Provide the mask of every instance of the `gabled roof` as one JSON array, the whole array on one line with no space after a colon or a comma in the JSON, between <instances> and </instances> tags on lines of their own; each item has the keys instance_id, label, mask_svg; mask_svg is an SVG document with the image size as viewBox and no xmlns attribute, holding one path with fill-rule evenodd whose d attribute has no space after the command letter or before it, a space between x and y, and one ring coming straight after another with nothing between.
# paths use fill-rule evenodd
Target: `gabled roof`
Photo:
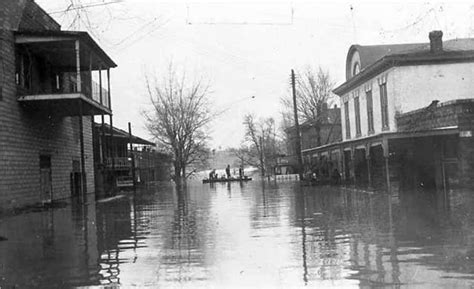
<instances>
[{"instance_id":1,"label":"gabled roof","mask_svg":"<svg viewBox=\"0 0 474 289\"><path fill-rule=\"evenodd\" d=\"M25 29L46 30L60 30L60 25L53 18L36 3L32 0L0 0L0 26L4 29L16 31ZM32 18L36 21L28 21L28 18Z\"/></svg>"},{"instance_id":2,"label":"gabled roof","mask_svg":"<svg viewBox=\"0 0 474 289\"><path fill-rule=\"evenodd\" d=\"M113 137L129 141L130 139L129 133L121 129L114 127L113 128ZM132 135L132 141L130 141L134 144L139 144L155 146L156 144L136 136ZM112 136L112 131L109 124L104 124L104 134L108 137ZM102 131L102 124L98 123L94 123L94 125L95 129L101 133Z\"/></svg>"},{"instance_id":3,"label":"gabled roof","mask_svg":"<svg viewBox=\"0 0 474 289\"><path fill-rule=\"evenodd\" d=\"M383 45L372 45L368 46L356 45L351 46L348 53L346 63L346 82L333 90L335 94L341 95L345 93L362 82L389 68L394 66L427 64L432 63L449 63L474 62L474 38L464 38L462 39L454 39L443 42L443 51L435 53L430 51L430 43L417 43L405 44ZM355 52L359 52L361 72L351 78L350 74L351 68L349 68L352 57Z\"/></svg>"}]
</instances>

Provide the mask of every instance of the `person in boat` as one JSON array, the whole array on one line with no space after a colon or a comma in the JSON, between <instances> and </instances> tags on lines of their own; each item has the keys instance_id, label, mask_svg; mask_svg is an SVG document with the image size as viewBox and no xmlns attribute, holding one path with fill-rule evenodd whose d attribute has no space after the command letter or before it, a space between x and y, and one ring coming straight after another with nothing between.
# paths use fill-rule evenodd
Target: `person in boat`
<instances>
[{"instance_id":1,"label":"person in boat","mask_svg":"<svg viewBox=\"0 0 474 289\"><path fill-rule=\"evenodd\" d=\"M228 164L225 170L227 178L230 178L231 176L230 169L230 165Z\"/></svg>"},{"instance_id":2,"label":"person in boat","mask_svg":"<svg viewBox=\"0 0 474 289\"><path fill-rule=\"evenodd\" d=\"M215 169L214 169L210 171L209 175L209 179L211 180L216 179L216 173Z\"/></svg>"}]
</instances>

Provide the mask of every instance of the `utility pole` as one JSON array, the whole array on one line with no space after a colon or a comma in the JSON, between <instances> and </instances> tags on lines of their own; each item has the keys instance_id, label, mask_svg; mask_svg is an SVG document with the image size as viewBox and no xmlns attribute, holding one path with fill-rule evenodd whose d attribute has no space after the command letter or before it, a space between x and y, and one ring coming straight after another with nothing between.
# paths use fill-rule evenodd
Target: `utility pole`
<instances>
[{"instance_id":1,"label":"utility pole","mask_svg":"<svg viewBox=\"0 0 474 289\"><path fill-rule=\"evenodd\" d=\"M128 121L129 139L131 162L132 171L133 187L135 193L136 191L136 179L135 162L135 158L133 150L133 143L132 134L131 123L129 122Z\"/></svg>"},{"instance_id":2,"label":"utility pole","mask_svg":"<svg viewBox=\"0 0 474 289\"><path fill-rule=\"evenodd\" d=\"M260 154L261 172L261 176L264 177L265 175L265 164L264 159L263 142L263 136L262 136L259 137L260 147ZM263 135L263 133L261 134Z\"/></svg>"},{"instance_id":3,"label":"utility pole","mask_svg":"<svg viewBox=\"0 0 474 289\"><path fill-rule=\"evenodd\" d=\"M302 180L303 178L303 164L301 152L301 146L300 131L297 108L295 76L294 70L292 68L291 73L291 81L293 98L294 112L294 117L296 133L295 142L295 148L297 156L298 166L297 170L299 175L299 179Z\"/></svg>"}]
</instances>

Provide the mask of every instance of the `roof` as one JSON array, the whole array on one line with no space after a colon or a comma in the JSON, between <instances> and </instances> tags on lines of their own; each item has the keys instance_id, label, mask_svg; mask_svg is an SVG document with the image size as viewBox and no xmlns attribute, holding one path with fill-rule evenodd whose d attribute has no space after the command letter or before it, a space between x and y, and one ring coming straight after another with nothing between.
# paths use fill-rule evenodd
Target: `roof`
<instances>
[{"instance_id":1,"label":"roof","mask_svg":"<svg viewBox=\"0 0 474 289\"><path fill-rule=\"evenodd\" d=\"M114 127L113 128L113 137L115 138L124 139L128 141L129 141L130 137L129 133L121 129ZM137 136L132 135L132 141L131 143L135 144L150 145L155 146L156 144L147 140L141 138ZM112 134L112 132L109 124L104 124L104 131L105 135L110 137ZM94 123L94 125L95 129L99 131L101 134L102 124L98 123Z\"/></svg>"},{"instance_id":2,"label":"roof","mask_svg":"<svg viewBox=\"0 0 474 289\"><path fill-rule=\"evenodd\" d=\"M336 107L335 108L331 108L327 109L327 115L328 117L322 121L321 126L327 126L340 125L340 108ZM316 121L312 120L305 120L299 125L301 129L309 128L314 126ZM295 125L285 128L286 133L295 129Z\"/></svg>"},{"instance_id":3,"label":"roof","mask_svg":"<svg viewBox=\"0 0 474 289\"><path fill-rule=\"evenodd\" d=\"M36 30L42 30L46 29L53 30L60 30L60 24L58 23L33 0L0 0L0 26L4 29L15 31L25 29L25 27L33 28ZM32 18L36 21L28 21L28 18Z\"/></svg>"},{"instance_id":4,"label":"roof","mask_svg":"<svg viewBox=\"0 0 474 289\"><path fill-rule=\"evenodd\" d=\"M385 45L372 45L368 46L356 45L352 45L349 50L346 61L346 82L333 90L334 94L342 95L360 83L389 68L394 66L409 65L416 65L432 63L449 63L470 62L474 62L474 38L465 38L461 39L456 39L448 40L443 42L443 51L435 53L430 51L430 43L417 43ZM347 66L350 66L352 57L355 52L358 52L360 57L360 64L361 72L351 78L350 75L351 69Z\"/></svg>"},{"instance_id":5,"label":"roof","mask_svg":"<svg viewBox=\"0 0 474 289\"><path fill-rule=\"evenodd\" d=\"M32 30L24 30L15 32L17 43L22 43L24 44L35 45L33 44L45 46L49 44L46 43L57 43L58 41L73 40L78 40L82 43L86 45L103 61L105 66L112 68L117 66L116 64L105 52L93 39L87 32L80 31L50 30L44 30L40 31Z\"/></svg>"}]
</instances>

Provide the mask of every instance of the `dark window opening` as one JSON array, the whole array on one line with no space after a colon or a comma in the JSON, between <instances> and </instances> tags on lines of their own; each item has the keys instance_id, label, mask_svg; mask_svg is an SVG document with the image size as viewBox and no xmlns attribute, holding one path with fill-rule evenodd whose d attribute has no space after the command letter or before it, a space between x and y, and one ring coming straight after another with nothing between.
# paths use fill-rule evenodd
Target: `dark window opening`
<instances>
[{"instance_id":1,"label":"dark window opening","mask_svg":"<svg viewBox=\"0 0 474 289\"><path fill-rule=\"evenodd\" d=\"M380 100L381 106L382 128L383 130L387 130L389 127L388 111L388 107L387 90L386 83L384 83L380 85Z\"/></svg>"},{"instance_id":2,"label":"dark window opening","mask_svg":"<svg viewBox=\"0 0 474 289\"><path fill-rule=\"evenodd\" d=\"M373 110L373 104L372 95L372 91L370 90L366 92L367 111L368 125L368 133L370 134L374 132Z\"/></svg>"},{"instance_id":3,"label":"dark window opening","mask_svg":"<svg viewBox=\"0 0 474 289\"><path fill-rule=\"evenodd\" d=\"M350 126L349 109L349 103L348 101L344 103L345 119L346 138L349 139L351 138L350 130Z\"/></svg>"},{"instance_id":4,"label":"dark window opening","mask_svg":"<svg viewBox=\"0 0 474 289\"><path fill-rule=\"evenodd\" d=\"M356 131L356 136L360 136L361 134L361 129L360 112L360 108L359 97L355 97L354 100L355 117Z\"/></svg>"},{"instance_id":5,"label":"dark window opening","mask_svg":"<svg viewBox=\"0 0 474 289\"><path fill-rule=\"evenodd\" d=\"M31 85L32 77L31 79L32 63L31 58L29 54L25 52L18 52L16 55L16 67L15 78L16 84L21 86L27 89L30 89Z\"/></svg>"}]
</instances>

